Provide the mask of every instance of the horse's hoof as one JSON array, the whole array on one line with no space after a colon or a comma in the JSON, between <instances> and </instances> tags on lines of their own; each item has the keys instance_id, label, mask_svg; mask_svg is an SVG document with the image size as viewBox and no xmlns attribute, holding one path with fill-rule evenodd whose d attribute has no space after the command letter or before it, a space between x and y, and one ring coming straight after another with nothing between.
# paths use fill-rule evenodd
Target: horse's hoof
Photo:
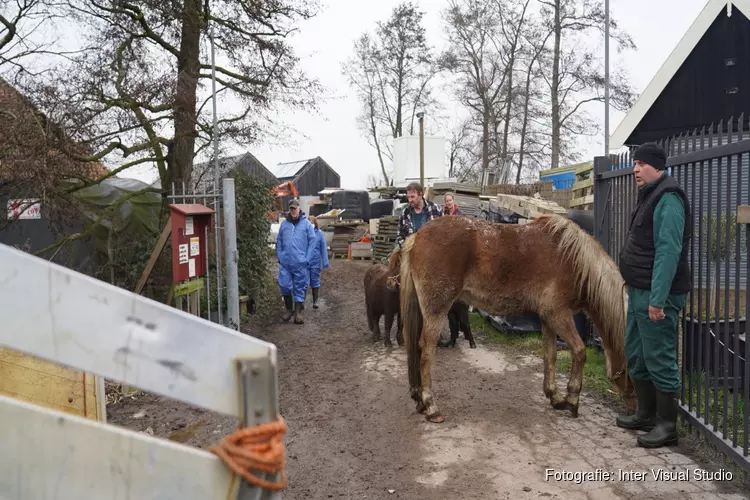
<instances>
[{"instance_id":1,"label":"horse's hoof","mask_svg":"<svg viewBox=\"0 0 750 500\"><path fill-rule=\"evenodd\" d=\"M557 410L569 410L572 417L577 418L578 414L578 407L566 401L559 401L561 402L552 403L553 408Z\"/></svg>"},{"instance_id":2,"label":"horse's hoof","mask_svg":"<svg viewBox=\"0 0 750 500\"><path fill-rule=\"evenodd\" d=\"M470 343L470 348L472 349L476 349L477 347L475 343Z\"/></svg>"},{"instance_id":3,"label":"horse's hoof","mask_svg":"<svg viewBox=\"0 0 750 500\"><path fill-rule=\"evenodd\" d=\"M416 405L416 409L417 413L421 414L425 414L426 412L426 406L424 405L420 402L419 401Z\"/></svg>"},{"instance_id":4,"label":"horse's hoof","mask_svg":"<svg viewBox=\"0 0 750 500\"><path fill-rule=\"evenodd\" d=\"M425 416L427 421L434 423L442 423L445 421L445 417L439 413L434 414Z\"/></svg>"}]
</instances>

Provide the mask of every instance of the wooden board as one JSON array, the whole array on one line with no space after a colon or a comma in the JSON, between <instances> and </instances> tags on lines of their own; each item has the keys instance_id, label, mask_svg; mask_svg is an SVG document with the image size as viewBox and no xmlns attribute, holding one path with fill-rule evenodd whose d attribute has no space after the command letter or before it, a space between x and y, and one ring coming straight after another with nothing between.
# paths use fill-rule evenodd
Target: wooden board
<instances>
[{"instance_id":1,"label":"wooden board","mask_svg":"<svg viewBox=\"0 0 750 500\"><path fill-rule=\"evenodd\" d=\"M171 498L185 500L232 498L228 494L235 483L228 467L217 457L205 451L114 426L39 407L0 395L0 466L0 493L3 499L48 499L71 500L94 499L124 499L153 500Z\"/></svg>"},{"instance_id":2,"label":"wooden board","mask_svg":"<svg viewBox=\"0 0 750 500\"><path fill-rule=\"evenodd\" d=\"M750 205L737 205L737 211L736 224L750 224Z\"/></svg>"},{"instance_id":3,"label":"wooden board","mask_svg":"<svg viewBox=\"0 0 750 500\"><path fill-rule=\"evenodd\" d=\"M63 412L100 421L106 421L106 399L104 393L103 380L93 374L79 371L31 356L15 350L0 347L0 394Z\"/></svg>"},{"instance_id":4,"label":"wooden board","mask_svg":"<svg viewBox=\"0 0 750 500\"><path fill-rule=\"evenodd\" d=\"M567 216L567 210L553 202L536 197L514 195L498 194L496 196L498 206L512 211L525 218L533 218L548 214L559 214Z\"/></svg>"},{"instance_id":5,"label":"wooden board","mask_svg":"<svg viewBox=\"0 0 750 500\"><path fill-rule=\"evenodd\" d=\"M0 333L0 345L49 361L58 363L219 413L236 416L242 415L235 359L261 355L276 363L276 347L272 344L84 275L6 245L0 245Z\"/></svg>"}]
</instances>

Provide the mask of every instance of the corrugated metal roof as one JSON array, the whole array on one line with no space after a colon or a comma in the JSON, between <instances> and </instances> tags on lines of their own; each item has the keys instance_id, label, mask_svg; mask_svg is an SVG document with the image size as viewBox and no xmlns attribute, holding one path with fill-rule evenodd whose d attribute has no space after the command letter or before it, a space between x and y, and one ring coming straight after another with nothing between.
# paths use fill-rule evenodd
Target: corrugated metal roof
<instances>
[{"instance_id":1,"label":"corrugated metal roof","mask_svg":"<svg viewBox=\"0 0 750 500\"><path fill-rule=\"evenodd\" d=\"M280 163L268 169L279 179L293 177L312 159L303 160L285 163Z\"/></svg>"}]
</instances>

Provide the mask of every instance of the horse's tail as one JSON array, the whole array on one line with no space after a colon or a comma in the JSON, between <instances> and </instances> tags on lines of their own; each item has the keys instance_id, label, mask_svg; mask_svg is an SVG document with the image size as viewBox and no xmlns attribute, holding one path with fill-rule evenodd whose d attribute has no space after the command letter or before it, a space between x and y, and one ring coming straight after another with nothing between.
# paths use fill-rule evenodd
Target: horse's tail
<instances>
[{"instance_id":1,"label":"horse's tail","mask_svg":"<svg viewBox=\"0 0 750 500\"><path fill-rule=\"evenodd\" d=\"M545 224L553 233L558 235L558 247L564 260L572 265L579 300L587 305L586 309L601 330L600 333L604 348L607 353L607 363L608 377L612 377L612 369L622 370L627 368L624 345L624 336L626 325L627 295L624 281L616 265L597 241L572 221L563 216L555 215L546 217L540 223Z\"/></svg>"},{"instance_id":2,"label":"horse's tail","mask_svg":"<svg viewBox=\"0 0 750 500\"><path fill-rule=\"evenodd\" d=\"M422 317L417 293L411 271L411 253L415 240L415 236L407 239L400 252L401 265L400 270L400 309L402 321L402 327L407 349L407 359L409 378L409 384L412 391L421 387L421 350L419 346Z\"/></svg>"}]
</instances>

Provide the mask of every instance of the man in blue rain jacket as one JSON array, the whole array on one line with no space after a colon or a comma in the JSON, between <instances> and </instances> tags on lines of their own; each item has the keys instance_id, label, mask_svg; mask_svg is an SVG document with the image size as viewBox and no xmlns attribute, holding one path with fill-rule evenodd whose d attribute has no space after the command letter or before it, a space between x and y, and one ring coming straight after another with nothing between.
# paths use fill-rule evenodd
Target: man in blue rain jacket
<instances>
[{"instance_id":1,"label":"man in blue rain jacket","mask_svg":"<svg viewBox=\"0 0 750 500\"><path fill-rule=\"evenodd\" d=\"M297 325L303 323L302 313L306 292L309 285L309 265L312 260L315 247L318 242L312 225L300 208L298 200L294 199L289 203L289 213L284 221L280 225L276 243L277 258L279 263L279 270L278 281L285 304L286 309L282 317L283 321L289 321L294 314L294 321Z\"/></svg>"}]
</instances>

